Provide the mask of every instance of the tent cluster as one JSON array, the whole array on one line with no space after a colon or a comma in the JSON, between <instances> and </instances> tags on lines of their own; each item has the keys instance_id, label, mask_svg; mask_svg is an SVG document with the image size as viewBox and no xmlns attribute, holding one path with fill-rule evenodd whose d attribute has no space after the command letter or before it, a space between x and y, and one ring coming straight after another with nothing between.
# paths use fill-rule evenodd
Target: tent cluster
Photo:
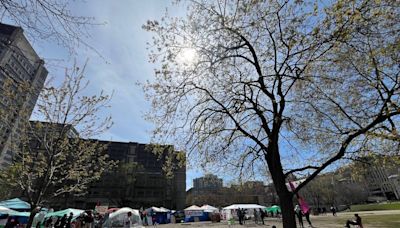
<instances>
[{"instance_id":1,"label":"tent cluster","mask_svg":"<svg viewBox=\"0 0 400 228\"><path fill-rule=\"evenodd\" d=\"M31 208L30 204L17 198L14 199L6 200L0 202L0 227L4 227L9 220L17 221L16 225L17 224L23 225L27 223L30 216L30 212ZM140 216L139 211L128 207L122 208L115 208L112 210L106 212L107 216L103 216L103 227L115 227L122 226L126 215L129 211L132 214L131 219L133 227L141 227L142 224ZM65 216L72 215L72 222L78 222L78 220L88 215L84 210L70 208L62 210L58 211L54 211L45 209L41 209L35 216L33 221L33 225L40 223L43 226L46 222L50 221L53 223L57 220Z\"/></svg>"},{"instance_id":2,"label":"tent cluster","mask_svg":"<svg viewBox=\"0 0 400 228\"><path fill-rule=\"evenodd\" d=\"M193 205L184 209L183 214L163 207L152 207L142 210L138 210L127 207L119 208L110 208L106 207L93 212L101 217L101 223L103 228L116 227L123 227L129 212L130 216L132 227L141 227L143 223L145 225L162 224L180 222L213 221L228 220L235 218L237 210L246 210L250 216L254 210L262 210L272 215L276 214L280 214L281 208L275 205L270 207L266 207L255 204L235 204L219 209L210 205L197 206ZM0 227L4 227L10 218L17 220L19 224L27 224L29 217L31 208L30 204L16 198L0 202ZM63 217L72 216L71 220L74 224L81 221L92 211L86 211L78 209L69 208L64 210L56 211L41 209L34 217L33 225L40 223L43 225L47 222L54 222Z\"/></svg>"}]
</instances>

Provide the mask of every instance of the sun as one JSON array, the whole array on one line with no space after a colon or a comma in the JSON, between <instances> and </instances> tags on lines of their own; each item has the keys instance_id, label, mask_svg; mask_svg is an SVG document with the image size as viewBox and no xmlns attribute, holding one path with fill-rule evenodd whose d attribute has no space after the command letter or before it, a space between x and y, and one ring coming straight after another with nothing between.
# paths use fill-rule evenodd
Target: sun
<instances>
[{"instance_id":1,"label":"sun","mask_svg":"<svg viewBox=\"0 0 400 228\"><path fill-rule=\"evenodd\" d=\"M186 65L193 65L196 61L198 57L198 55L195 49L191 48L184 48L178 53L177 57L177 61L179 64Z\"/></svg>"}]
</instances>

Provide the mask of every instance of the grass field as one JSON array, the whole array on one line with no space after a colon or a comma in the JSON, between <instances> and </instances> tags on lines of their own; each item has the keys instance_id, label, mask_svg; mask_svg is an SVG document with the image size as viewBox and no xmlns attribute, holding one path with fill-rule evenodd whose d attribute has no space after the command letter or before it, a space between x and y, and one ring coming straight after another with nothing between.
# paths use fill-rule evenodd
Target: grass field
<instances>
[{"instance_id":1,"label":"grass field","mask_svg":"<svg viewBox=\"0 0 400 228\"><path fill-rule=\"evenodd\" d=\"M351 207L351 211L366 211L385 210L400 210L400 202L392 202L394 203L376 204L372 204L356 205L352 205Z\"/></svg>"},{"instance_id":2,"label":"grass field","mask_svg":"<svg viewBox=\"0 0 400 228\"><path fill-rule=\"evenodd\" d=\"M377 228L400 228L400 214L379 214L381 215L364 213L361 215L364 227ZM313 219L316 225L315 227L343 227L348 219L354 217L349 214L348 216L339 216L335 217L329 216L324 217L322 216L314 217Z\"/></svg>"}]
</instances>

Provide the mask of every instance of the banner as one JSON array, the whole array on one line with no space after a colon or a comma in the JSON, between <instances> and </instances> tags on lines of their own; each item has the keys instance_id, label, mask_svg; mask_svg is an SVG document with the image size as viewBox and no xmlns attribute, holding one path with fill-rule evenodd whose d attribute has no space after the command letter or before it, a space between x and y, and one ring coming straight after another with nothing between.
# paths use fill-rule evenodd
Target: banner
<instances>
[{"instance_id":1,"label":"banner","mask_svg":"<svg viewBox=\"0 0 400 228\"><path fill-rule=\"evenodd\" d=\"M108 209L108 206L95 206L95 211L96 211L100 214L106 214Z\"/></svg>"},{"instance_id":2,"label":"banner","mask_svg":"<svg viewBox=\"0 0 400 228\"><path fill-rule=\"evenodd\" d=\"M188 217L192 217L201 216L203 215L203 211L199 210L197 211L185 211L185 216Z\"/></svg>"}]
</instances>

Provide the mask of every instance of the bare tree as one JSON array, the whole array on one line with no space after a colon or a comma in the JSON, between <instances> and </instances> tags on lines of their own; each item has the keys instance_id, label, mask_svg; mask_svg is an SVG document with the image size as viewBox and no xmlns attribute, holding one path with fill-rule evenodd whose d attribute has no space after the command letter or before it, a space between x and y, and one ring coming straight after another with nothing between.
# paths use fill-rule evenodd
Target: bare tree
<instances>
[{"instance_id":1,"label":"bare tree","mask_svg":"<svg viewBox=\"0 0 400 228\"><path fill-rule=\"evenodd\" d=\"M112 123L110 117L100 118L100 112L108 106L109 96L104 94L89 96L82 94L88 84L84 78L84 70L74 66L70 71L66 71L65 79L60 86L53 86L48 83L40 94L34 116L38 117L41 121L28 121L28 118L21 118L18 131L14 133L14 140L10 148L15 154L15 162L7 169L1 171L1 181L21 191L31 205L31 214L28 226L30 227L36 212L36 207L44 205L56 197L66 194L83 194L92 182L97 180L106 168L113 168L114 162L108 159L105 145L89 138L102 132L110 127Z\"/></svg>"},{"instance_id":2,"label":"bare tree","mask_svg":"<svg viewBox=\"0 0 400 228\"><path fill-rule=\"evenodd\" d=\"M0 0L0 18L2 22L8 20L23 28L28 36L32 40L51 40L66 48L72 53L76 51L76 49L79 45L83 45L92 49L94 49L85 40L89 37L88 27L95 25L99 25L92 17L76 15L73 13L72 4L77 1L60 0Z\"/></svg>"},{"instance_id":3,"label":"bare tree","mask_svg":"<svg viewBox=\"0 0 400 228\"><path fill-rule=\"evenodd\" d=\"M391 1L354 1L340 0L324 5L313 1L259 1L255 0L241 1L216 1L210 2L198 0L189 2L187 18L172 18L167 16L160 21L150 21L143 27L155 34L150 47L150 61L159 63L160 67L156 70L155 80L143 86L154 107L148 118L156 124L155 140L173 140L187 150L190 160L206 166L217 166L229 172L228 168L239 169L243 174L256 170L266 162L278 195L283 214L283 227L296 227L292 201L293 195L306 185L327 167L345 156L357 154L362 146L372 142L374 138L368 136L375 132L394 132L397 122L399 95L399 35L398 26L399 14L398 3ZM294 192L289 192L285 184L289 175L296 173L309 174ZM282 150L287 139L297 150ZM284 158L299 158L297 163L289 162Z\"/></svg>"}]
</instances>

